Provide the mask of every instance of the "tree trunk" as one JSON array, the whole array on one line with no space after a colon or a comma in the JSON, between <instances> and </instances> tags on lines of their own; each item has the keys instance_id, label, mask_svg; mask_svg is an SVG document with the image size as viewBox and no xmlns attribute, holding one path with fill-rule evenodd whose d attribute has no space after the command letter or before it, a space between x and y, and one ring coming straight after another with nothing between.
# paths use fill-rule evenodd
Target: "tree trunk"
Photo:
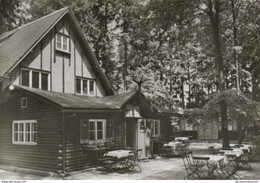
<instances>
[{"instance_id":1,"label":"tree trunk","mask_svg":"<svg viewBox=\"0 0 260 183\"><path fill-rule=\"evenodd\" d=\"M236 20L237 18L235 10L235 4L234 0L231 0L232 11L233 25L233 32L234 46L237 46L238 45L237 34ZM238 70L239 68L237 54L235 50L234 51L233 55L236 66L236 84L238 92L240 90L239 83L239 70ZM241 124L238 120L237 122L237 134L238 144L241 144L243 140L243 137Z\"/></svg>"},{"instance_id":2,"label":"tree trunk","mask_svg":"<svg viewBox=\"0 0 260 183\"><path fill-rule=\"evenodd\" d=\"M225 91L225 83L224 70L222 53L221 46L220 37L219 26L220 22L219 18L220 8L220 0L208 0L208 14L210 19L212 30L213 36L213 40L215 47L216 63L218 76L219 90L221 92ZM221 103L220 101L220 109L221 115L220 113L221 119L222 128L223 144L223 148L229 148L229 137L227 119L227 105L226 101L222 101Z\"/></svg>"}]
</instances>

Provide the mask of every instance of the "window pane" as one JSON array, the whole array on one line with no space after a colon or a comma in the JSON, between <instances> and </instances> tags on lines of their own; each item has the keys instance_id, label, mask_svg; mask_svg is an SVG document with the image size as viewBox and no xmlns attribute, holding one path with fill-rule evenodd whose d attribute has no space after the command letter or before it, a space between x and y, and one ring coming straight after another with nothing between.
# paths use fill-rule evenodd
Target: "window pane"
<instances>
[{"instance_id":1,"label":"window pane","mask_svg":"<svg viewBox=\"0 0 260 183\"><path fill-rule=\"evenodd\" d=\"M16 141L17 143L18 139L18 133L14 133L14 141Z\"/></svg>"},{"instance_id":2,"label":"window pane","mask_svg":"<svg viewBox=\"0 0 260 183\"><path fill-rule=\"evenodd\" d=\"M144 128L144 121L140 121L140 130L144 130L145 126Z\"/></svg>"},{"instance_id":3,"label":"window pane","mask_svg":"<svg viewBox=\"0 0 260 183\"><path fill-rule=\"evenodd\" d=\"M63 44L67 44L68 38L65 36L63 36Z\"/></svg>"},{"instance_id":4,"label":"window pane","mask_svg":"<svg viewBox=\"0 0 260 183\"><path fill-rule=\"evenodd\" d=\"M90 122L90 130L95 130L95 122Z\"/></svg>"},{"instance_id":5,"label":"window pane","mask_svg":"<svg viewBox=\"0 0 260 183\"><path fill-rule=\"evenodd\" d=\"M63 44L63 50L68 50L67 44Z\"/></svg>"},{"instance_id":6,"label":"window pane","mask_svg":"<svg viewBox=\"0 0 260 183\"><path fill-rule=\"evenodd\" d=\"M39 88L39 72L32 72L32 87L35 88Z\"/></svg>"},{"instance_id":7,"label":"window pane","mask_svg":"<svg viewBox=\"0 0 260 183\"><path fill-rule=\"evenodd\" d=\"M14 131L16 131L17 133L18 129L18 123L14 123Z\"/></svg>"},{"instance_id":8,"label":"window pane","mask_svg":"<svg viewBox=\"0 0 260 183\"><path fill-rule=\"evenodd\" d=\"M103 128L103 122L102 121L98 121L97 124L97 130L102 130Z\"/></svg>"},{"instance_id":9,"label":"window pane","mask_svg":"<svg viewBox=\"0 0 260 183\"><path fill-rule=\"evenodd\" d=\"M19 141L22 142L24 141L24 138L23 133L19 133Z\"/></svg>"},{"instance_id":10,"label":"window pane","mask_svg":"<svg viewBox=\"0 0 260 183\"><path fill-rule=\"evenodd\" d=\"M81 80L80 79L76 79L76 91L77 93L81 93Z\"/></svg>"},{"instance_id":11,"label":"window pane","mask_svg":"<svg viewBox=\"0 0 260 183\"><path fill-rule=\"evenodd\" d=\"M103 139L103 132L102 131L98 131L97 134L97 139Z\"/></svg>"},{"instance_id":12,"label":"window pane","mask_svg":"<svg viewBox=\"0 0 260 183\"><path fill-rule=\"evenodd\" d=\"M87 80L83 80L83 92L84 94L88 94L88 81Z\"/></svg>"},{"instance_id":13,"label":"window pane","mask_svg":"<svg viewBox=\"0 0 260 183\"><path fill-rule=\"evenodd\" d=\"M48 90L48 74L44 73L42 73L41 76L41 89L46 90Z\"/></svg>"},{"instance_id":14,"label":"window pane","mask_svg":"<svg viewBox=\"0 0 260 183\"><path fill-rule=\"evenodd\" d=\"M95 137L95 132L90 132L90 140L96 140Z\"/></svg>"},{"instance_id":15,"label":"window pane","mask_svg":"<svg viewBox=\"0 0 260 183\"><path fill-rule=\"evenodd\" d=\"M30 123L25 123L25 130L26 132L30 132Z\"/></svg>"},{"instance_id":16,"label":"window pane","mask_svg":"<svg viewBox=\"0 0 260 183\"><path fill-rule=\"evenodd\" d=\"M61 35L57 34L57 41L60 42L61 42Z\"/></svg>"},{"instance_id":17,"label":"window pane","mask_svg":"<svg viewBox=\"0 0 260 183\"><path fill-rule=\"evenodd\" d=\"M94 81L90 80L90 83L89 81L90 87L89 85L90 89L90 94L93 95L94 95Z\"/></svg>"},{"instance_id":18,"label":"window pane","mask_svg":"<svg viewBox=\"0 0 260 183\"><path fill-rule=\"evenodd\" d=\"M36 128L36 123L31 123L31 130L32 132L36 132L37 131Z\"/></svg>"},{"instance_id":19,"label":"window pane","mask_svg":"<svg viewBox=\"0 0 260 183\"><path fill-rule=\"evenodd\" d=\"M19 123L19 131L22 132L24 131L24 127L23 123Z\"/></svg>"},{"instance_id":20,"label":"window pane","mask_svg":"<svg viewBox=\"0 0 260 183\"><path fill-rule=\"evenodd\" d=\"M31 133L31 142L36 142L36 133Z\"/></svg>"},{"instance_id":21,"label":"window pane","mask_svg":"<svg viewBox=\"0 0 260 183\"><path fill-rule=\"evenodd\" d=\"M25 133L25 140L26 142L30 142L30 133Z\"/></svg>"},{"instance_id":22,"label":"window pane","mask_svg":"<svg viewBox=\"0 0 260 183\"><path fill-rule=\"evenodd\" d=\"M29 71L27 70L22 70L22 85L25 86L29 86Z\"/></svg>"},{"instance_id":23,"label":"window pane","mask_svg":"<svg viewBox=\"0 0 260 183\"><path fill-rule=\"evenodd\" d=\"M61 49L61 43L59 42L57 42L57 48Z\"/></svg>"}]
</instances>

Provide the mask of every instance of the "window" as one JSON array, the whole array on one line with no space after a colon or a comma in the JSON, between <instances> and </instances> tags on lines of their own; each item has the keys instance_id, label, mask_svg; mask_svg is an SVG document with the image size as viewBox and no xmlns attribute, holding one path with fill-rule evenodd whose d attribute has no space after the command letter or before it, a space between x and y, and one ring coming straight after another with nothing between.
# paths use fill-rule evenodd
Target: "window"
<instances>
[{"instance_id":1,"label":"window","mask_svg":"<svg viewBox=\"0 0 260 183\"><path fill-rule=\"evenodd\" d=\"M153 120L153 135L160 135L160 120Z\"/></svg>"},{"instance_id":2,"label":"window","mask_svg":"<svg viewBox=\"0 0 260 183\"><path fill-rule=\"evenodd\" d=\"M36 137L37 135L37 122L34 120L23 120L19 121L13 121L13 144L33 145L36 145L37 143Z\"/></svg>"},{"instance_id":3,"label":"window","mask_svg":"<svg viewBox=\"0 0 260 183\"><path fill-rule=\"evenodd\" d=\"M22 85L25 86L29 86L29 72L31 71L27 70L22 70Z\"/></svg>"},{"instance_id":4,"label":"window","mask_svg":"<svg viewBox=\"0 0 260 183\"><path fill-rule=\"evenodd\" d=\"M142 117L140 115L140 111L139 106L135 106L131 105L128 104L126 108L126 117Z\"/></svg>"},{"instance_id":5,"label":"window","mask_svg":"<svg viewBox=\"0 0 260 183\"><path fill-rule=\"evenodd\" d=\"M21 71L22 74L21 75L22 78L21 79L22 82L21 82L23 86L27 86L35 88L43 89L44 90L48 90L49 86L49 74L48 72L38 71L28 69L24 69L24 67Z\"/></svg>"},{"instance_id":6,"label":"window","mask_svg":"<svg viewBox=\"0 0 260 183\"><path fill-rule=\"evenodd\" d=\"M101 140L105 139L105 130L106 120L91 120L93 119L89 120L89 140Z\"/></svg>"},{"instance_id":7,"label":"window","mask_svg":"<svg viewBox=\"0 0 260 183\"><path fill-rule=\"evenodd\" d=\"M76 93L79 94L90 95L94 96L95 94L95 81L90 79L78 78L76 80Z\"/></svg>"},{"instance_id":8,"label":"window","mask_svg":"<svg viewBox=\"0 0 260 183\"><path fill-rule=\"evenodd\" d=\"M56 34L56 49L62 51L69 52L69 37L64 35L58 34Z\"/></svg>"},{"instance_id":9,"label":"window","mask_svg":"<svg viewBox=\"0 0 260 183\"><path fill-rule=\"evenodd\" d=\"M32 71L32 87L35 88L39 88L39 72Z\"/></svg>"},{"instance_id":10,"label":"window","mask_svg":"<svg viewBox=\"0 0 260 183\"><path fill-rule=\"evenodd\" d=\"M27 108L27 99L28 98L25 97L21 98L21 108Z\"/></svg>"},{"instance_id":11,"label":"window","mask_svg":"<svg viewBox=\"0 0 260 183\"><path fill-rule=\"evenodd\" d=\"M48 80L49 74L45 73L41 73L41 89L46 90L48 90Z\"/></svg>"}]
</instances>

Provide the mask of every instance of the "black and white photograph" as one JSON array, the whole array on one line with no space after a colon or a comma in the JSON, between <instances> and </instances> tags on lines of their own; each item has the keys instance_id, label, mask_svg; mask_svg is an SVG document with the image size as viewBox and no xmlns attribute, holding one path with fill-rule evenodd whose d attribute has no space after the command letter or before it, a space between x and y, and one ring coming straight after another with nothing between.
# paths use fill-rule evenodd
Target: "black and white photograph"
<instances>
[{"instance_id":1,"label":"black and white photograph","mask_svg":"<svg viewBox=\"0 0 260 183\"><path fill-rule=\"evenodd\" d=\"M80 181L133 181L144 180L153 181L174 180L178 182L226 180L236 183L246 182L259 183L260 177L260 0L0 0L0 183L14 183L14 180L23 183L37 181L45 182Z\"/></svg>"}]
</instances>

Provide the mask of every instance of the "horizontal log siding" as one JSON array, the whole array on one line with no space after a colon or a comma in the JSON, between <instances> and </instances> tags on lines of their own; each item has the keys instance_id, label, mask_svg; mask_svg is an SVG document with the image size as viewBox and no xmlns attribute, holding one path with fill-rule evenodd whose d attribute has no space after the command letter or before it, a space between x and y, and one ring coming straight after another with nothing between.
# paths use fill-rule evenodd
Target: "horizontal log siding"
<instances>
[{"instance_id":1,"label":"horizontal log siding","mask_svg":"<svg viewBox=\"0 0 260 183\"><path fill-rule=\"evenodd\" d=\"M62 146L59 144L62 144L62 128L61 113L57 109L46 103L31 96L28 96L20 92L14 92L10 97L1 107L0 114L0 132L1 136L0 141L0 164L5 164L19 167L30 168L45 171L60 173L62 169ZM12 124L13 120L37 120L37 145L16 145L12 144ZM22 109L20 107L21 97L27 97L28 104L26 105L29 107Z\"/></svg>"},{"instance_id":2,"label":"horizontal log siding","mask_svg":"<svg viewBox=\"0 0 260 183\"><path fill-rule=\"evenodd\" d=\"M84 144L80 144L80 119L114 119L114 136L115 148L118 149L123 149L124 147L124 133L123 124L124 126L123 119L121 113L90 113L92 114L87 113L83 114L83 113L76 114L74 117L72 114L67 114L65 115L66 131L66 170L67 172L71 172L79 170L82 170L90 166L93 162L93 155L95 155L96 154L92 152L92 154L84 148Z\"/></svg>"}]
</instances>

